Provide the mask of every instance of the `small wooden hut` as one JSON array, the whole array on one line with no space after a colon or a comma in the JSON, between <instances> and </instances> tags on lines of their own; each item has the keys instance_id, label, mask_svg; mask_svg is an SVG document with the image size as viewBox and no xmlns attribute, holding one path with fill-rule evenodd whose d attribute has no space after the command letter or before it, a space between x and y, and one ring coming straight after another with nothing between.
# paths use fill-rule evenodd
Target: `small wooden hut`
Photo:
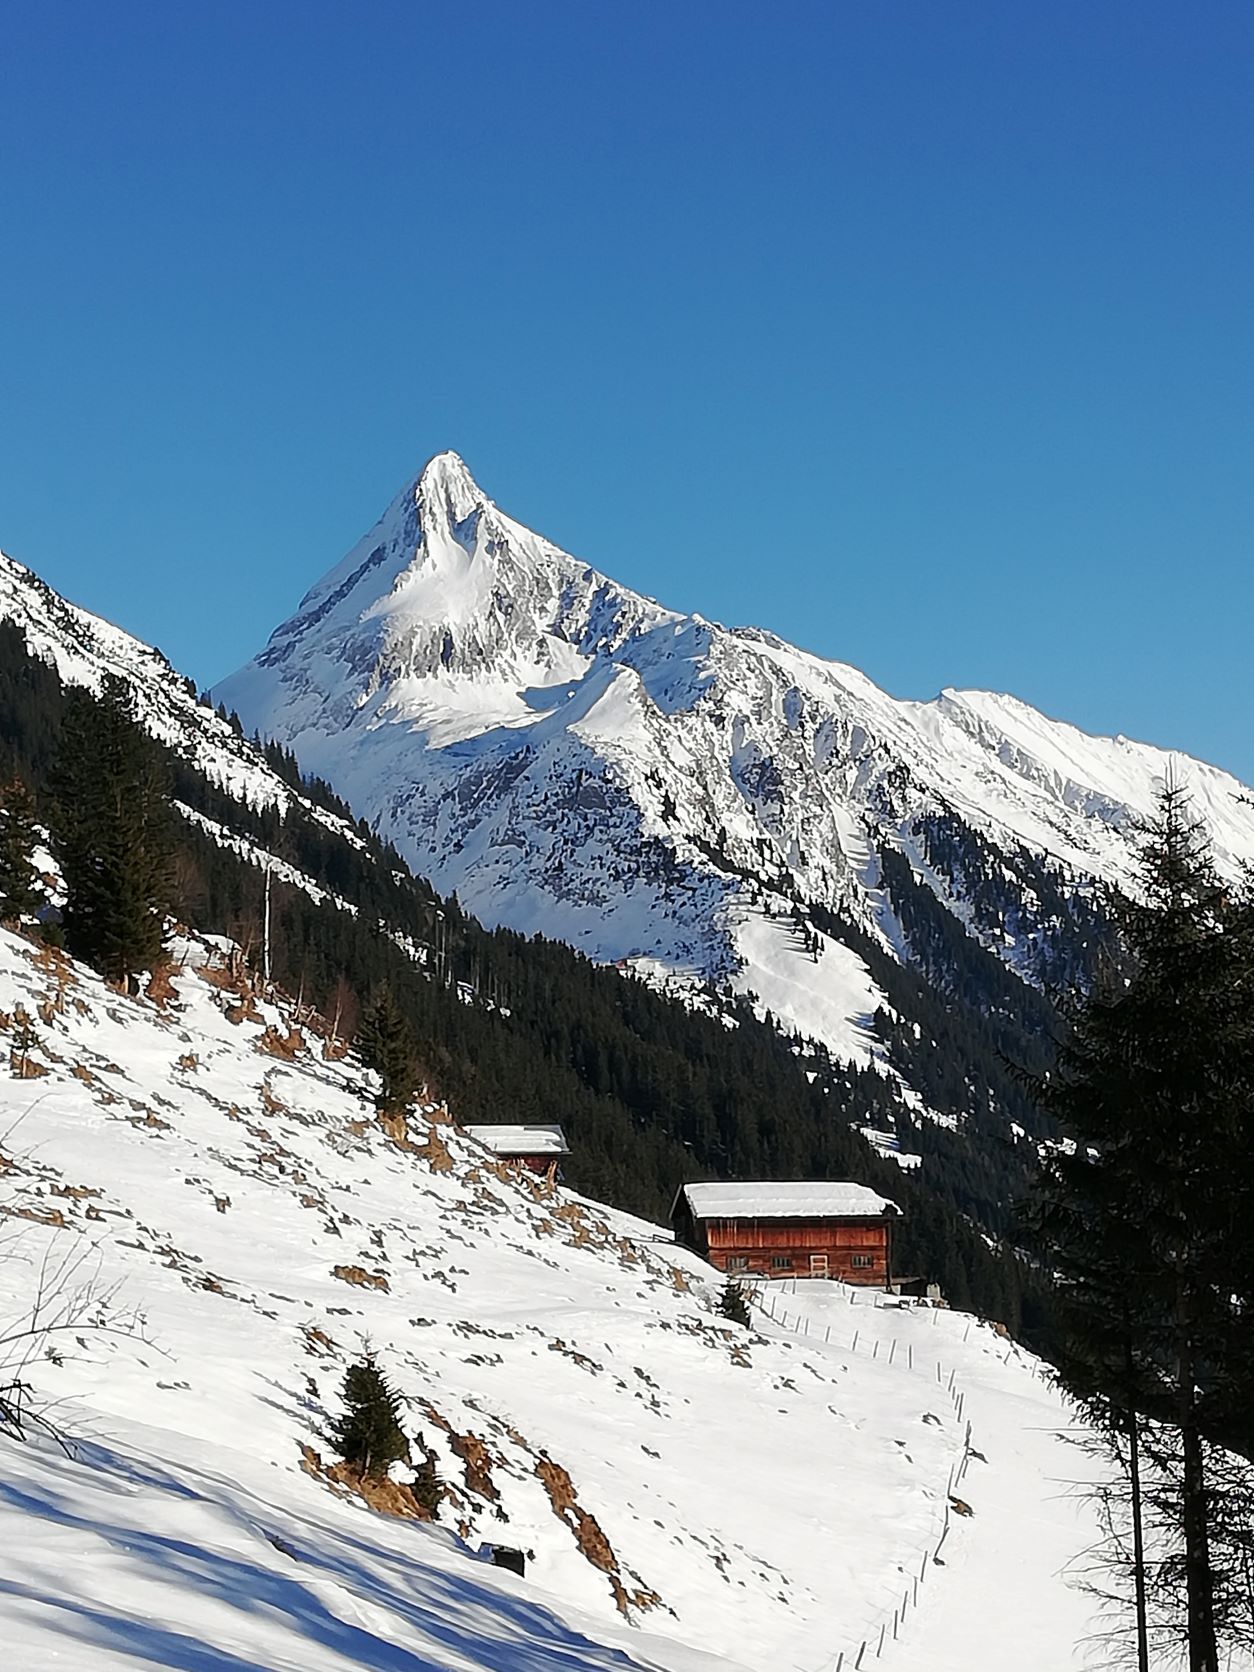
<instances>
[{"instance_id":1,"label":"small wooden hut","mask_svg":"<svg viewBox=\"0 0 1254 1672\"><path fill-rule=\"evenodd\" d=\"M467 1126L463 1128L467 1135L483 1145L499 1160L523 1167L553 1182L559 1176L562 1159L570 1153L561 1127L557 1125L521 1125L495 1124Z\"/></svg>"}]
</instances>

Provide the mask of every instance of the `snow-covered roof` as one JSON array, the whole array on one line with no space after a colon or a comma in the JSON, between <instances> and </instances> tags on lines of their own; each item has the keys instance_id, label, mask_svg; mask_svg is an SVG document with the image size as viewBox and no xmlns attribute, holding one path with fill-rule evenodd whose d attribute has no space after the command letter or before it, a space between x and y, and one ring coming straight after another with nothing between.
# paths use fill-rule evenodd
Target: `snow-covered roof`
<instances>
[{"instance_id":1,"label":"snow-covered roof","mask_svg":"<svg viewBox=\"0 0 1254 1672\"><path fill-rule=\"evenodd\" d=\"M501 1157L550 1155L559 1156L571 1153L560 1125L527 1125L495 1124L465 1126L463 1131Z\"/></svg>"},{"instance_id":2,"label":"snow-covered roof","mask_svg":"<svg viewBox=\"0 0 1254 1672\"><path fill-rule=\"evenodd\" d=\"M854 1183L818 1181L703 1183L684 1185L681 1192L696 1219L876 1218L900 1213L898 1206L869 1188Z\"/></svg>"}]
</instances>

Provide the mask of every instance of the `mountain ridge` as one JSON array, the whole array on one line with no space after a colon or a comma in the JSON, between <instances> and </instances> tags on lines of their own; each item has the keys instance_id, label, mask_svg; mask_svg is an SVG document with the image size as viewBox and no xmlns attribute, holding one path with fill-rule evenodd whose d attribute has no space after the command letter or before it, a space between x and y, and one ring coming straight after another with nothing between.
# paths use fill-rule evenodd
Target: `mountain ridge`
<instances>
[{"instance_id":1,"label":"mountain ridge","mask_svg":"<svg viewBox=\"0 0 1254 1672\"><path fill-rule=\"evenodd\" d=\"M908 938L882 883L885 852L898 852L968 933L1038 986L1059 978L1038 950L1066 927L1040 903L1054 894L1084 903L1098 885L1134 886L1134 838L1164 775L1185 777L1229 875L1254 858L1254 795L1220 768L1125 738L1096 738L1009 695L947 688L928 703L892 698L853 666L815 656L758 627L725 628L696 614L681 615L617 582L501 513L456 454L440 454L395 498L376 527L315 585L254 661L214 689L249 725L287 745L443 891L456 893L484 921L562 938L600 961L627 963L665 979L755 995L760 1008L858 1062L875 1060L865 1023L884 997L858 958L815 922L816 910L850 918L892 955L910 957ZM1000 920L975 908L976 893L1001 890ZM945 863L932 848L943 825Z\"/></svg>"}]
</instances>

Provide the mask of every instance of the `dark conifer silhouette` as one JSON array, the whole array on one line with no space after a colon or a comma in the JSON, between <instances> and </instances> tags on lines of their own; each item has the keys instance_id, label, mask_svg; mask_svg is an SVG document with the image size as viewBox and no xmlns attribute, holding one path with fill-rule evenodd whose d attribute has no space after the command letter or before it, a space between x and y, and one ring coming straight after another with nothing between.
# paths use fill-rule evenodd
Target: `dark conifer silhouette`
<instances>
[{"instance_id":1,"label":"dark conifer silhouette","mask_svg":"<svg viewBox=\"0 0 1254 1672\"><path fill-rule=\"evenodd\" d=\"M26 784L15 778L0 791L0 920L10 921L35 914L44 902L44 895L31 857L38 839L33 798Z\"/></svg>"},{"instance_id":2,"label":"dark conifer silhouette","mask_svg":"<svg viewBox=\"0 0 1254 1672\"><path fill-rule=\"evenodd\" d=\"M67 948L117 984L133 987L138 974L159 964L164 952L164 915L170 891L170 835L166 799L166 778L160 753L134 720L129 689L119 678L109 677L98 698L81 687L67 690L54 781L53 842L66 887L65 934Z\"/></svg>"},{"instance_id":3,"label":"dark conifer silhouette","mask_svg":"<svg viewBox=\"0 0 1254 1672\"><path fill-rule=\"evenodd\" d=\"M751 1324L751 1314L748 1296L743 1284L732 1278L728 1278L721 1292L718 1305L721 1316L747 1329Z\"/></svg>"},{"instance_id":4,"label":"dark conifer silhouette","mask_svg":"<svg viewBox=\"0 0 1254 1672\"><path fill-rule=\"evenodd\" d=\"M1043 1166L1035 1219L1043 1257L1057 1284L1059 1334L1056 1357L1062 1379L1093 1421L1117 1442L1133 1473L1135 1533L1141 1436L1155 1434L1160 1466L1174 1473L1190 1672L1214 1672L1218 1664L1214 1611L1215 1577L1208 1535L1207 1438L1248 1447L1250 1394L1247 1294L1236 1293L1249 1266L1242 1183L1250 1157L1249 1112L1254 1106L1254 972L1249 917L1220 882L1182 789L1166 788L1142 856L1144 899L1123 911L1130 974L1093 993L1061 1048L1057 1072L1039 1083L1038 1093L1071 1142L1053 1152ZM1137 1588L1143 1616L1143 1564L1138 1564Z\"/></svg>"},{"instance_id":5,"label":"dark conifer silhouette","mask_svg":"<svg viewBox=\"0 0 1254 1672\"><path fill-rule=\"evenodd\" d=\"M417 1439L417 1449L422 1453L423 1461L416 1467L411 1489L418 1504L433 1520L438 1518L440 1508L446 1494L446 1487L438 1472L434 1452L427 1447L423 1438L420 1434Z\"/></svg>"},{"instance_id":6,"label":"dark conifer silhouette","mask_svg":"<svg viewBox=\"0 0 1254 1672\"><path fill-rule=\"evenodd\" d=\"M375 1100L380 1114L403 1115L409 1111L419 1088L421 1079L412 1032L390 989L384 985L376 994L362 1017L358 1034L358 1044L363 1060L380 1075L381 1086Z\"/></svg>"}]
</instances>

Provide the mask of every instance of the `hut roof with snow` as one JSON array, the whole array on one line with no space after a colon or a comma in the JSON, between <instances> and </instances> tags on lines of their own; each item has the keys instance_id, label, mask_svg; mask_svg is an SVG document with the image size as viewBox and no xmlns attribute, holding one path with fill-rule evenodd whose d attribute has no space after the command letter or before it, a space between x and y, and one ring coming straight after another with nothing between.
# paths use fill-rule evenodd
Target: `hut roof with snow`
<instances>
[{"instance_id":1,"label":"hut roof with snow","mask_svg":"<svg viewBox=\"0 0 1254 1672\"><path fill-rule=\"evenodd\" d=\"M560 1125L493 1124L465 1126L462 1131L486 1147L501 1160L537 1159L557 1160L571 1153Z\"/></svg>"},{"instance_id":2,"label":"hut roof with snow","mask_svg":"<svg viewBox=\"0 0 1254 1672\"><path fill-rule=\"evenodd\" d=\"M834 1219L891 1217L901 1212L894 1203L868 1188L851 1182L780 1182L697 1183L684 1185L679 1193L696 1219Z\"/></svg>"}]
</instances>

